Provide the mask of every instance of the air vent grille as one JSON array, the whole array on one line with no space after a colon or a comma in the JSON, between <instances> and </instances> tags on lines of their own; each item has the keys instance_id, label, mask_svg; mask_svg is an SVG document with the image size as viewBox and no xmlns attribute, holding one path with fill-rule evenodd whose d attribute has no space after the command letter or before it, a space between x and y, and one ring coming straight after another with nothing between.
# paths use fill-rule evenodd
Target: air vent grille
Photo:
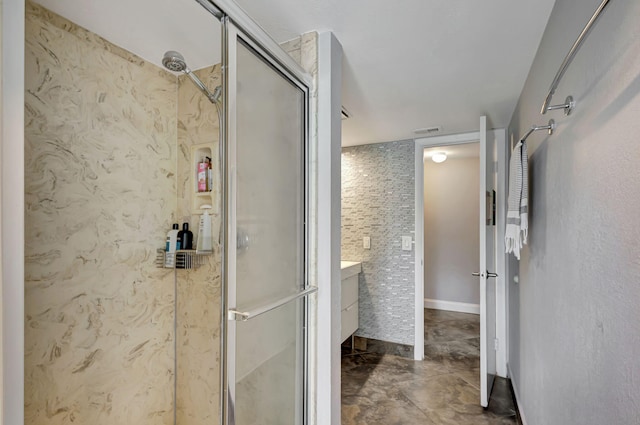
<instances>
[{"instance_id":1,"label":"air vent grille","mask_svg":"<svg viewBox=\"0 0 640 425\"><path fill-rule=\"evenodd\" d=\"M437 133L442 131L442 127L440 126L432 126L434 127L430 127L415 129L413 132L416 134L432 134Z\"/></svg>"}]
</instances>

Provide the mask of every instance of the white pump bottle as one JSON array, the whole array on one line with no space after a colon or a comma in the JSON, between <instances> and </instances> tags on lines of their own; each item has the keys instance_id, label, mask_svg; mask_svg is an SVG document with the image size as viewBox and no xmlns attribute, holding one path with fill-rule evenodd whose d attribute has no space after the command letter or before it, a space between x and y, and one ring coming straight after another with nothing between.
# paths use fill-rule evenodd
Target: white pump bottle
<instances>
[{"instance_id":1,"label":"white pump bottle","mask_svg":"<svg viewBox=\"0 0 640 425\"><path fill-rule=\"evenodd\" d=\"M196 250L196 254L209 254L213 252L212 224L211 217L209 211L213 207L210 205L202 205L201 208L204 211L201 217L199 226L197 243Z\"/></svg>"}]
</instances>

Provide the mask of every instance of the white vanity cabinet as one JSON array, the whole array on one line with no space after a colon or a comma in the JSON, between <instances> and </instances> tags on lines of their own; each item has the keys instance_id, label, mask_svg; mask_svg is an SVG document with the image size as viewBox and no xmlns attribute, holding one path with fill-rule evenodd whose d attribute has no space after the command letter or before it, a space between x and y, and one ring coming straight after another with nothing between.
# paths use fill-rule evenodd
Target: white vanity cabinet
<instances>
[{"instance_id":1,"label":"white vanity cabinet","mask_svg":"<svg viewBox=\"0 0 640 425\"><path fill-rule=\"evenodd\" d=\"M343 342L357 330L359 325L358 320L358 293L359 275L362 269L360 262L341 261L341 341Z\"/></svg>"}]
</instances>

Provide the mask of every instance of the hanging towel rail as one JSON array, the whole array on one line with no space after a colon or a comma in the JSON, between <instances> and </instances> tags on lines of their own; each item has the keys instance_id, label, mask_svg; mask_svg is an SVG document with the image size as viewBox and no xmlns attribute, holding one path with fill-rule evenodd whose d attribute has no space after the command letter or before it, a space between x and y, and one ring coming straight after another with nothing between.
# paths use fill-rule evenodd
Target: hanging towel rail
<instances>
[{"instance_id":1,"label":"hanging towel rail","mask_svg":"<svg viewBox=\"0 0 640 425\"><path fill-rule=\"evenodd\" d=\"M548 130L548 135L552 135L555 128L556 127L555 122L552 118L550 121L549 119L548 125L540 126L535 126L537 125L532 126L528 132L518 140L522 141L523 142L534 132L540 130Z\"/></svg>"},{"instance_id":2,"label":"hanging towel rail","mask_svg":"<svg viewBox=\"0 0 640 425\"><path fill-rule=\"evenodd\" d=\"M571 96L567 97L564 104L556 105L550 105L551 100L563 76L588 34L606 6L609 4L610 0L603 0L574 43L561 65L552 83L549 91L542 106L541 114L545 114L549 110L564 109L566 115L570 114L575 104Z\"/></svg>"}]
</instances>

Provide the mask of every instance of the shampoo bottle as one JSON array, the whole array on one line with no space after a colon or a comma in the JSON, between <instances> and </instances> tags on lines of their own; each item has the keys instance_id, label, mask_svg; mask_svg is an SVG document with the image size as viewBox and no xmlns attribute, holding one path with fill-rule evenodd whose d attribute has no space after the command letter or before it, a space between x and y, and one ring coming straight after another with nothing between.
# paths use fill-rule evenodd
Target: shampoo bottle
<instances>
[{"instance_id":1,"label":"shampoo bottle","mask_svg":"<svg viewBox=\"0 0 640 425\"><path fill-rule=\"evenodd\" d=\"M165 251L166 251L165 260L165 267L171 268L175 267L176 251L178 248L178 223L174 223L171 230L167 234L166 246Z\"/></svg>"},{"instance_id":2,"label":"shampoo bottle","mask_svg":"<svg viewBox=\"0 0 640 425\"><path fill-rule=\"evenodd\" d=\"M178 237L181 241L181 249L186 250L193 250L193 233L189 229L189 223L185 222L181 231L178 233Z\"/></svg>"},{"instance_id":3,"label":"shampoo bottle","mask_svg":"<svg viewBox=\"0 0 640 425\"><path fill-rule=\"evenodd\" d=\"M209 165L203 156L201 163L200 161L197 165L197 192L207 192L208 172Z\"/></svg>"},{"instance_id":4,"label":"shampoo bottle","mask_svg":"<svg viewBox=\"0 0 640 425\"><path fill-rule=\"evenodd\" d=\"M201 206L204 212L200 219L196 251L197 254L209 254L213 252L212 239L212 227L211 216L208 211L212 208L209 204Z\"/></svg>"}]
</instances>

